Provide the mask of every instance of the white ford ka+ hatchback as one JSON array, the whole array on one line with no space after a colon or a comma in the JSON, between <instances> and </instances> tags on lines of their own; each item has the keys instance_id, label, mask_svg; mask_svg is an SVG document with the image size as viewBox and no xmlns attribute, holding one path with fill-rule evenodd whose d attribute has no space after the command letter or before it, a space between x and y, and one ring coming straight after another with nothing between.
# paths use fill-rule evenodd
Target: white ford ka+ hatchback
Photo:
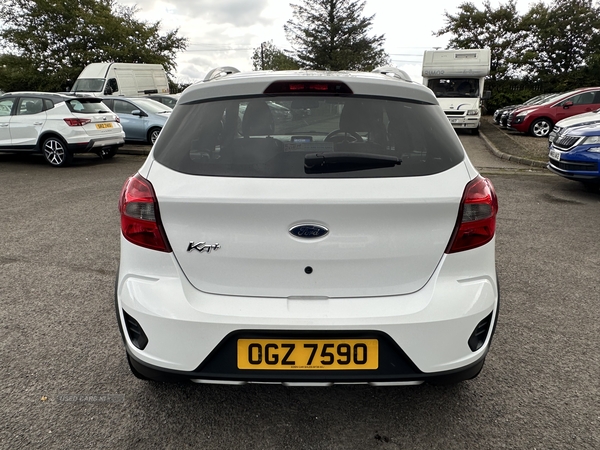
<instances>
[{"instance_id":1,"label":"white ford ka+ hatchback","mask_svg":"<svg viewBox=\"0 0 600 450\"><path fill-rule=\"evenodd\" d=\"M131 371L141 379L223 383L276 382L288 385L326 385L334 383L366 383L381 385L458 382L477 376L485 361L497 319L499 296L495 265L495 229L498 200L491 182L478 174L432 92L398 70L387 66L371 73L298 71L240 73L232 68L215 69L202 81L185 90L143 166L124 185L119 204L121 219L121 252L115 297L117 315ZM273 114L273 103L292 112L285 117Z\"/></svg>"}]
</instances>

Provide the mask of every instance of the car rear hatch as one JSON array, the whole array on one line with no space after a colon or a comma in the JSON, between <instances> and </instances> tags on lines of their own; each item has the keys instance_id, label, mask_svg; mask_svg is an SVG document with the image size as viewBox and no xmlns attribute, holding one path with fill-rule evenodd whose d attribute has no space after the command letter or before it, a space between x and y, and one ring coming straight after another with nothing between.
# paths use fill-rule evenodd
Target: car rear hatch
<instances>
[{"instance_id":1,"label":"car rear hatch","mask_svg":"<svg viewBox=\"0 0 600 450\"><path fill-rule=\"evenodd\" d=\"M118 116L114 113L98 98L78 98L67 101L68 106L75 118L80 119L82 124L83 128L90 137L99 137L117 134L121 132L121 126L117 123Z\"/></svg>"},{"instance_id":2,"label":"car rear hatch","mask_svg":"<svg viewBox=\"0 0 600 450\"><path fill-rule=\"evenodd\" d=\"M441 260L456 223L460 203L469 175L463 163L437 174L413 177L330 179L276 179L198 176L179 173L154 161L148 178L155 187L163 226L176 258L187 279L199 290L214 294L271 297L358 297L406 294L419 290L427 283ZM301 229L298 237L289 231L299 225L308 225L315 228Z\"/></svg>"}]
</instances>

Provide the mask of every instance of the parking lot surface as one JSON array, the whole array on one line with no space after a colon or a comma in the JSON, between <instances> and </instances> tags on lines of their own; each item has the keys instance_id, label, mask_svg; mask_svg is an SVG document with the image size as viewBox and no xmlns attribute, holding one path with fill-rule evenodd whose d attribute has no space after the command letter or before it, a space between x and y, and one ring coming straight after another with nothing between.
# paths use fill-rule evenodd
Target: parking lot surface
<instances>
[{"instance_id":1,"label":"parking lot surface","mask_svg":"<svg viewBox=\"0 0 600 450\"><path fill-rule=\"evenodd\" d=\"M115 318L113 289L119 249L118 196L124 180L142 164L144 156L120 155L106 162L94 157L76 158L74 167L54 169L35 156L0 155L0 223L2 230L0 241L0 351L1 361L0 448L127 448L362 449L379 448L402 449L600 449L600 327L598 270L600 255L596 231L600 222L600 195L585 192L580 185L545 172L494 160L478 136L460 136L471 158L494 183L499 197L497 261L501 291L500 319L485 369L477 379L448 387L375 388L366 386L338 386L330 388L288 388L277 385L218 386L145 383L129 373Z\"/></svg>"}]
</instances>

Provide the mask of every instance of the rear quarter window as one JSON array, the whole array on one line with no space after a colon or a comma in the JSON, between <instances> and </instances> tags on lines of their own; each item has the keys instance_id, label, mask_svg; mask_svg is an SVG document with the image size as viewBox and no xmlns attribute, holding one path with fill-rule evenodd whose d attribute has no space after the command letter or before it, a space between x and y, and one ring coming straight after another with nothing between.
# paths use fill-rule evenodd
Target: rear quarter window
<instances>
[{"instance_id":1,"label":"rear quarter window","mask_svg":"<svg viewBox=\"0 0 600 450\"><path fill-rule=\"evenodd\" d=\"M173 112L154 148L154 157L160 163L179 172L196 175L239 177L290 178L350 178L420 176L438 173L448 169L463 161L465 152L440 106L404 100L351 96L258 96L179 105ZM305 155L335 153L378 155L397 157L403 162L393 167L364 168L322 173L305 170Z\"/></svg>"}]
</instances>

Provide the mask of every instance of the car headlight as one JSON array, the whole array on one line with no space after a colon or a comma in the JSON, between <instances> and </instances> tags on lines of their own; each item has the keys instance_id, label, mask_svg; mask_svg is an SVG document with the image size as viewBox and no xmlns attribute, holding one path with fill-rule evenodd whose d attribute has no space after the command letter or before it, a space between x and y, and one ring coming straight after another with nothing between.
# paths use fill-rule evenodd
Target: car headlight
<instances>
[{"instance_id":1,"label":"car headlight","mask_svg":"<svg viewBox=\"0 0 600 450\"><path fill-rule=\"evenodd\" d=\"M526 116L527 115L533 111L530 110L525 111L521 112L516 115L517 118L522 118Z\"/></svg>"},{"instance_id":2,"label":"car headlight","mask_svg":"<svg viewBox=\"0 0 600 450\"><path fill-rule=\"evenodd\" d=\"M600 136L588 136L582 141L582 145L599 144L600 142ZM592 149L588 150L591 151L591 150Z\"/></svg>"},{"instance_id":3,"label":"car headlight","mask_svg":"<svg viewBox=\"0 0 600 450\"><path fill-rule=\"evenodd\" d=\"M467 115L477 115L479 114L479 110L475 109L471 109L467 111Z\"/></svg>"}]
</instances>

